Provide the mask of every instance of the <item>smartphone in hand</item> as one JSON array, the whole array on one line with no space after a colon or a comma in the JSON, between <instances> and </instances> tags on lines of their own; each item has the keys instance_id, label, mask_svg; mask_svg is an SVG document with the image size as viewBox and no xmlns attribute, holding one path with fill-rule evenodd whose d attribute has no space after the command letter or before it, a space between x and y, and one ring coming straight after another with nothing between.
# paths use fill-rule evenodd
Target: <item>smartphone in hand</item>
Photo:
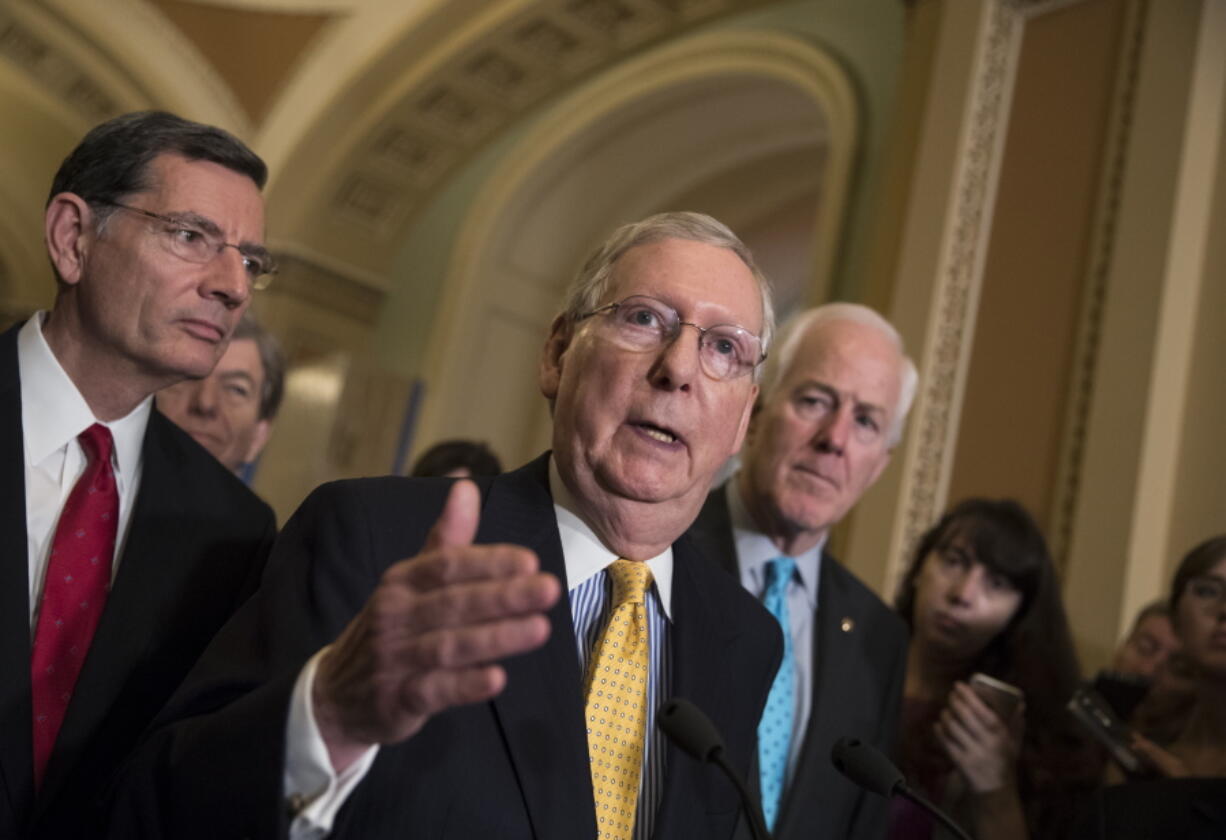
<instances>
[{"instance_id":1,"label":"smartphone in hand","mask_svg":"<svg viewBox=\"0 0 1226 840\"><path fill-rule=\"evenodd\" d=\"M1084 686L1077 690L1067 705L1068 710L1087 732L1106 748L1110 757L1132 776L1138 776L1146 773L1150 767L1143 757L1132 749L1132 733L1128 726L1121 721L1101 695L1092 688Z\"/></svg>"},{"instance_id":2,"label":"smartphone in hand","mask_svg":"<svg viewBox=\"0 0 1226 840\"><path fill-rule=\"evenodd\" d=\"M1020 706L1024 698L1022 690L1012 685L982 673L978 672L971 676L969 683L972 689L996 714L1002 722L1007 723L1012 719L1016 709Z\"/></svg>"}]
</instances>

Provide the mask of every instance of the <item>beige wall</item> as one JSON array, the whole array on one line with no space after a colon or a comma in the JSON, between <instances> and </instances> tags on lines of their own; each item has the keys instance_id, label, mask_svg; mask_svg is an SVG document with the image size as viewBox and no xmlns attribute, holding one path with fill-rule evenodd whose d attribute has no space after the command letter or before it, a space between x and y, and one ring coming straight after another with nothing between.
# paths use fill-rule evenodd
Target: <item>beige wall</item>
<instances>
[{"instance_id":1,"label":"beige wall","mask_svg":"<svg viewBox=\"0 0 1226 840\"><path fill-rule=\"evenodd\" d=\"M949 492L950 503L974 495L1018 498L1044 526L1050 526L1068 393L1071 386L1079 312L1087 279L1088 253L1095 227L1094 215L1114 84L1123 5L1109 0L1090 0L1032 20L1026 27L1005 148Z\"/></svg>"}]
</instances>

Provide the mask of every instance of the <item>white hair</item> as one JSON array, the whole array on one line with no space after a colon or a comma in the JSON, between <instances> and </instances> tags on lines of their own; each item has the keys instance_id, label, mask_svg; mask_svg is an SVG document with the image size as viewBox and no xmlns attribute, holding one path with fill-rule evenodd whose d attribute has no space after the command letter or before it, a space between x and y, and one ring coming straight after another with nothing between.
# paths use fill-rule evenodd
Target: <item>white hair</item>
<instances>
[{"instance_id":1,"label":"white hair","mask_svg":"<svg viewBox=\"0 0 1226 840\"><path fill-rule=\"evenodd\" d=\"M902 337L891 323L874 310L864 305L844 302L833 302L803 311L793 316L780 328L775 344L775 352L767 359L761 382L759 400L765 402L779 385L792 363L803 337L818 325L837 321L858 323L878 330L889 339L901 357L899 395L892 418L888 438L891 447L898 443L918 386L918 374L915 364L905 353Z\"/></svg>"}]
</instances>

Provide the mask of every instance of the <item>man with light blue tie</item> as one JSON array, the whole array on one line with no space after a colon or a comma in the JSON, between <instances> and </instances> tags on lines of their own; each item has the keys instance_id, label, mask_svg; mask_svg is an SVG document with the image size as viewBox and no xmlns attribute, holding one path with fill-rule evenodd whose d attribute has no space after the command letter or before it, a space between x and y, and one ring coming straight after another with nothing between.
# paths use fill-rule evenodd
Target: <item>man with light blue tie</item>
<instances>
[{"instance_id":1,"label":"man with light blue tie","mask_svg":"<svg viewBox=\"0 0 1226 840\"><path fill-rule=\"evenodd\" d=\"M883 838L888 824L884 800L870 798L834 770L829 759L832 745L840 736L855 736L888 752L893 745L906 666L905 626L879 598L824 550L830 530L879 477L897 443L916 389L917 375L896 330L874 310L856 304L834 303L801 312L783 329L767 365L737 474L710 496L691 532L708 555L719 560L777 618L785 632L784 656L759 727L758 782L765 818L776 840Z\"/></svg>"}]
</instances>

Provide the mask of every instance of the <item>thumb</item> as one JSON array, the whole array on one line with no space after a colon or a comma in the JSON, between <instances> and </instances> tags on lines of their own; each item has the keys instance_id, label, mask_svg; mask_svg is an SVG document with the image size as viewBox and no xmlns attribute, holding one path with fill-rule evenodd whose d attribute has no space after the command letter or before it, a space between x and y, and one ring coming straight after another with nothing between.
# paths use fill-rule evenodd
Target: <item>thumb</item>
<instances>
[{"instance_id":1,"label":"thumb","mask_svg":"<svg viewBox=\"0 0 1226 840\"><path fill-rule=\"evenodd\" d=\"M453 485L441 514L429 533L422 550L430 551L445 546L455 546L470 545L475 537L480 517L480 492L475 483L468 480L458 480Z\"/></svg>"}]
</instances>

